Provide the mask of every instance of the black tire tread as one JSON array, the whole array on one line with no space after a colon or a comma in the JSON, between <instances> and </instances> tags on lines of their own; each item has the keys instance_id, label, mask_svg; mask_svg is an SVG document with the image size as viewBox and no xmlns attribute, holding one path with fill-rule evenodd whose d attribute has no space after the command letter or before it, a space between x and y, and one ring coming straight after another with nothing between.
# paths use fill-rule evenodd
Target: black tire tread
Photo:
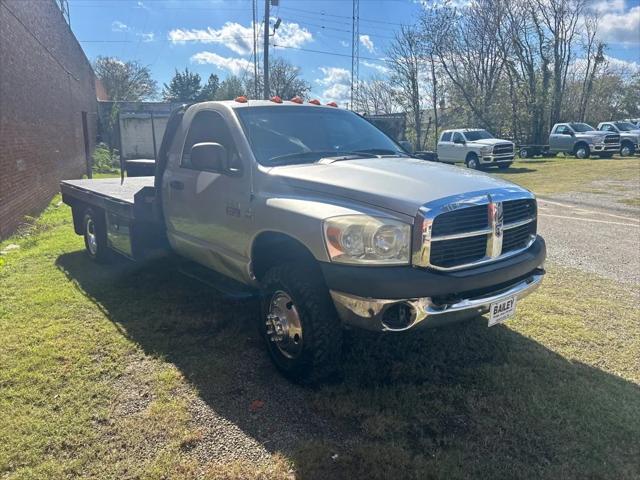
<instances>
[{"instance_id":1,"label":"black tire tread","mask_svg":"<svg viewBox=\"0 0 640 480\"><path fill-rule=\"evenodd\" d=\"M271 342L265 335L264 330L266 307L265 302L269 301L269 294L276 289L282 289L291 295L303 321L304 350L302 356L289 368L285 367L274 358L275 365L285 376L296 383L315 384L327 379L339 372L341 363L340 358L342 347L342 327L327 289L319 275L313 268L301 266L292 262L271 268L266 274L263 280L263 302L260 315L261 331L266 341ZM268 343L268 350L272 357L280 353Z\"/></svg>"}]
</instances>

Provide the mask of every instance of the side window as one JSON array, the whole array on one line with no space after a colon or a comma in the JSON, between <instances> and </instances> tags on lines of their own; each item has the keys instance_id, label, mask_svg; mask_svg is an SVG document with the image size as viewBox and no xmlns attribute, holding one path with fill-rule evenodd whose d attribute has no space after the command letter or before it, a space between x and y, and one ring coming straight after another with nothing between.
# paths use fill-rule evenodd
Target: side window
<instances>
[{"instance_id":1,"label":"side window","mask_svg":"<svg viewBox=\"0 0 640 480\"><path fill-rule=\"evenodd\" d=\"M236 147L228 128L223 118L218 112L204 110L197 113L193 119L186 137L181 158L181 167L186 168L194 168L191 164L191 148L198 143L209 142L218 143L225 147L228 157L230 171L239 171L241 166Z\"/></svg>"},{"instance_id":2,"label":"side window","mask_svg":"<svg viewBox=\"0 0 640 480\"><path fill-rule=\"evenodd\" d=\"M453 132L446 132L442 134L441 141L443 142L447 142L451 141L452 133Z\"/></svg>"},{"instance_id":3,"label":"side window","mask_svg":"<svg viewBox=\"0 0 640 480\"><path fill-rule=\"evenodd\" d=\"M461 133L457 132L455 132L453 136L453 141L455 142L459 141L460 142L464 141L464 138Z\"/></svg>"},{"instance_id":4,"label":"side window","mask_svg":"<svg viewBox=\"0 0 640 480\"><path fill-rule=\"evenodd\" d=\"M559 125L556 129L555 133L558 134L565 134L569 132L569 129L564 125Z\"/></svg>"},{"instance_id":5,"label":"side window","mask_svg":"<svg viewBox=\"0 0 640 480\"><path fill-rule=\"evenodd\" d=\"M601 130L605 131L614 132L616 131L614 127L610 124L604 124L601 129Z\"/></svg>"}]
</instances>

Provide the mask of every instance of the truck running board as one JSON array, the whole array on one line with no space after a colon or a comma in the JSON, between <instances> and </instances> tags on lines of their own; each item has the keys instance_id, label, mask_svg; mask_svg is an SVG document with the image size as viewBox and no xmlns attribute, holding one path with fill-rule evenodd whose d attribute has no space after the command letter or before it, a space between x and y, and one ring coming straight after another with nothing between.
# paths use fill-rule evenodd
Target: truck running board
<instances>
[{"instance_id":1,"label":"truck running board","mask_svg":"<svg viewBox=\"0 0 640 480\"><path fill-rule=\"evenodd\" d=\"M228 297L236 299L246 299L259 296L259 291L230 278L198 264L194 262L187 261L180 264L178 271L187 277L195 279L213 288Z\"/></svg>"}]
</instances>

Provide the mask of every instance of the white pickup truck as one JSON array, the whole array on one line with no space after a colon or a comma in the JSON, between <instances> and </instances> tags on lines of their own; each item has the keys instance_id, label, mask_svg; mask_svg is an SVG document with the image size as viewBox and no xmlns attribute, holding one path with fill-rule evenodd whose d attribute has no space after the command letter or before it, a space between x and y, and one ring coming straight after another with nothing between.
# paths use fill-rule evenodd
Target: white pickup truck
<instances>
[{"instance_id":1,"label":"white pickup truck","mask_svg":"<svg viewBox=\"0 0 640 480\"><path fill-rule=\"evenodd\" d=\"M513 142L496 138L486 130L478 129L458 129L454 130L443 130L437 145L437 153L438 161L449 163L464 162L468 168L477 169L492 166L497 166L502 169L506 169L512 164L514 157L514 146Z\"/></svg>"}]
</instances>

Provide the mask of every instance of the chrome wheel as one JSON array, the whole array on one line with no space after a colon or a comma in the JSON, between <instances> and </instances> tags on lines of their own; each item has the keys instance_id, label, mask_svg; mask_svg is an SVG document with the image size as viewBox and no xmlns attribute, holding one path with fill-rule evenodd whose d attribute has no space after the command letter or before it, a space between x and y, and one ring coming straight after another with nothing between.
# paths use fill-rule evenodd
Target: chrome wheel
<instances>
[{"instance_id":1,"label":"chrome wheel","mask_svg":"<svg viewBox=\"0 0 640 480\"><path fill-rule=\"evenodd\" d=\"M478 167L478 160L475 158L469 158L469 161L468 159L467 164L468 168L473 169L477 169Z\"/></svg>"},{"instance_id":2,"label":"chrome wheel","mask_svg":"<svg viewBox=\"0 0 640 480\"><path fill-rule=\"evenodd\" d=\"M576 151L576 157L580 159L584 159L588 157L588 149L585 147L579 147Z\"/></svg>"},{"instance_id":3,"label":"chrome wheel","mask_svg":"<svg viewBox=\"0 0 640 480\"><path fill-rule=\"evenodd\" d=\"M529 154L528 155L528 150L523 148L523 149L520 150L519 154L520 158L528 158Z\"/></svg>"},{"instance_id":4,"label":"chrome wheel","mask_svg":"<svg viewBox=\"0 0 640 480\"><path fill-rule=\"evenodd\" d=\"M86 221L85 229L87 242L87 247L92 256L96 256L98 248L97 237L95 228L95 224L92 218L88 217Z\"/></svg>"},{"instance_id":5,"label":"chrome wheel","mask_svg":"<svg viewBox=\"0 0 640 480\"><path fill-rule=\"evenodd\" d=\"M620 155L623 156L629 156L632 154L632 150L630 146L626 145L625 145L621 148L620 153Z\"/></svg>"},{"instance_id":6,"label":"chrome wheel","mask_svg":"<svg viewBox=\"0 0 640 480\"><path fill-rule=\"evenodd\" d=\"M293 301L289 295L282 291L276 291L271 298L269 305L269 310L266 319L266 333L270 340L275 343L279 351L287 358L293 359L299 356L303 348L303 338L302 325L298 311Z\"/></svg>"}]
</instances>

